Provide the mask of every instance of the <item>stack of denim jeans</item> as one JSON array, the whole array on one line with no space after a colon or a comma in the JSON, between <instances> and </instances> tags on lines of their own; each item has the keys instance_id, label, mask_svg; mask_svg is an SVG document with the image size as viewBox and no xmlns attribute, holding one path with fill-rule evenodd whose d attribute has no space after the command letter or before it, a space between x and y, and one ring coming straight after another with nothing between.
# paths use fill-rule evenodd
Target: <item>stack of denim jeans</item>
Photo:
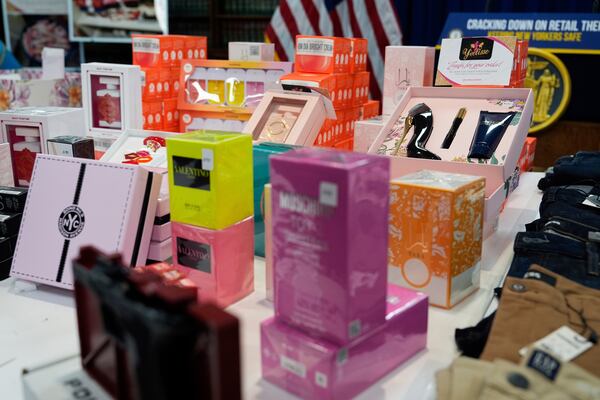
<instances>
[{"instance_id":1,"label":"stack of denim jeans","mask_svg":"<svg viewBox=\"0 0 600 400\"><path fill-rule=\"evenodd\" d=\"M538 186L544 193L539 210L540 218L526 225L526 231L517 234L514 245L514 257L503 289L496 291L500 298L498 310L475 327L457 330L455 337L459 349L467 356L491 361L501 359L519 363L523 349L563 326L567 326L594 344L591 349L574 358L572 362L600 377L600 344L598 339L600 332L600 153L580 152L575 155L559 159L540 181Z\"/></svg>"}]
</instances>

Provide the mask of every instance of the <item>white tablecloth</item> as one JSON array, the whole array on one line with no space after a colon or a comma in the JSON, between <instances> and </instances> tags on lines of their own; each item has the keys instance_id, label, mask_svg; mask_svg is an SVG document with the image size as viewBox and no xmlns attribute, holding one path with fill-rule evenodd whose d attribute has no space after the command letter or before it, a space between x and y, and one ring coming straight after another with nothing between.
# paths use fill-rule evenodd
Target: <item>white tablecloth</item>
<instances>
[{"instance_id":1,"label":"white tablecloth","mask_svg":"<svg viewBox=\"0 0 600 400\"><path fill-rule=\"evenodd\" d=\"M407 363L392 372L360 395L358 399L421 399L432 398L434 390L434 372L448 365L457 354L454 342L454 330L458 327L472 326L482 318L490 306L493 296L493 290L502 281L512 258L512 245L517 232L524 230L524 225L536 218L541 195L535 186L542 174L526 173L521 178L520 185L511 196L500 218L497 232L484 242L481 288L473 295L451 310L446 310L430 307L427 350L418 354ZM71 293L56 289L41 287L35 292L15 293L13 289L13 278L0 282L0 399L18 400L23 398L20 378L21 370L26 367L31 367L78 352L78 343L75 310ZM255 264L255 293L229 308L241 321L243 391L245 399L293 399L294 397L261 379L260 354L260 322L273 315L272 305L265 300L264 261L257 258Z\"/></svg>"}]
</instances>

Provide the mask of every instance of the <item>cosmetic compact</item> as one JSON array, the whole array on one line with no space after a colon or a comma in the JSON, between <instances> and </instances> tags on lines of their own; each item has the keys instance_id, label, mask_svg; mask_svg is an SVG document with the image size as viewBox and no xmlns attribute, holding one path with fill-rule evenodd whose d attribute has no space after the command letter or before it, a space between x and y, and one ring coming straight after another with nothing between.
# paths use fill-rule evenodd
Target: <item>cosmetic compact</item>
<instances>
[{"instance_id":1,"label":"cosmetic compact","mask_svg":"<svg viewBox=\"0 0 600 400\"><path fill-rule=\"evenodd\" d=\"M254 140L264 142L284 143L309 146L313 144L325 118L331 118L330 114L332 108L328 111L325 104L327 100L322 94L284 91L267 91L245 127L244 132L251 134Z\"/></svg>"}]
</instances>

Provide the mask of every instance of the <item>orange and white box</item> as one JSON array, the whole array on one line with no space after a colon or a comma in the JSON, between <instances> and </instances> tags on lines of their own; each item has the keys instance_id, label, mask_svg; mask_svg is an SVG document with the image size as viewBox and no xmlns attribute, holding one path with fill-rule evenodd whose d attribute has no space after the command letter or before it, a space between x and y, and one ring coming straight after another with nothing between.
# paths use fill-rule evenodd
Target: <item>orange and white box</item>
<instances>
[{"instance_id":1,"label":"orange and white box","mask_svg":"<svg viewBox=\"0 0 600 400\"><path fill-rule=\"evenodd\" d=\"M192 36L194 45L193 48L193 59L207 59L207 37L205 36Z\"/></svg>"},{"instance_id":2,"label":"orange and white box","mask_svg":"<svg viewBox=\"0 0 600 400\"><path fill-rule=\"evenodd\" d=\"M369 87L370 77L370 73L366 71L354 73L353 88L353 99L352 104L355 106L360 106L368 101Z\"/></svg>"},{"instance_id":3,"label":"orange and white box","mask_svg":"<svg viewBox=\"0 0 600 400\"><path fill-rule=\"evenodd\" d=\"M159 68L141 68L142 76L142 101L151 101L157 99L157 86L159 82Z\"/></svg>"},{"instance_id":4,"label":"orange and white box","mask_svg":"<svg viewBox=\"0 0 600 400\"><path fill-rule=\"evenodd\" d=\"M152 35L132 34L132 64L141 66L142 67L152 67L167 66L171 65L170 53L173 47L173 38L167 35Z\"/></svg>"},{"instance_id":5,"label":"orange and white box","mask_svg":"<svg viewBox=\"0 0 600 400\"><path fill-rule=\"evenodd\" d=\"M153 101L146 101L142 102L143 128L145 130L162 130L163 126L162 119L162 101L158 100Z\"/></svg>"},{"instance_id":6,"label":"orange and white box","mask_svg":"<svg viewBox=\"0 0 600 400\"><path fill-rule=\"evenodd\" d=\"M187 38L183 35L170 35L173 41L173 45L172 49L170 53L171 66L180 66L181 60L186 58L187 49L185 48Z\"/></svg>"},{"instance_id":7,"label":"orange and white box","mask_svg":"<svg viewBox=\"0 0 600 400\"><path fill-rule=\"evenodd\" d=\"M351 48L351 44L350 39L336 37L316 36L296 35L295 70L299 72L318 73L325 74L349 72Z\"/></svg>"},{"instance_id":8,"label":"orange and white box","mask_svg":"<svg viewBox=\"0 0 600 400\"><path fill-rule=\"evenodd\" d=\"M350 74L331 74L303 73L295 72L293 73L281 76L280 81L282 85L314 87L326 90L331 99L334 108L339 108L346 107L349 103L348 97L350 96L352 80Z\"/></svg>"},{"instance_id":9,"label":"orange and white box","mask_svg":"<svg viewBox=\"0 0 600 400\"><path fill-rule=\"evenodd\" d=\"M389 245L389 280L393 283L426 293L429 297L430 304L444 308L451 308L479 288L483 234L485 180L483 177L426 170L422 170L391 181L390 192Z\"/></svg>"},{"instance_id":10,"label":"orange and white box","mask_svg":"<svg viewBox=\"0 0 600 400\"><path fill-rule=\"evenodd\" d=\"M328 147L332 140L332 134L335 120L330 119L326 119L323 124L320 131L315 140L314 145L320 147Z\"/></svg>"},{"instance_id":11,"label":"orange and white box","mask_svg":"<svg viewBox=\"0 0 600 400\"><path fill-rule=\"evenodd\" d=\"M179 78L180 76L180 67L171 67L170 70L170 76L169 80L171 87L171 97L176 98L177 98L179 94L180 82Z\"/></svg>"},{"instance_id":12,"label":"orange and white box","mask_svg":"<svg viewBox=\"0 0 600 400\"><path fill-rule=\"evenodd\" d=\"M172 98L170 99L164 99L162 107L162 111L163 129L171 131L177 131L179 127L179 120L177 112L177 98Z\"/></svg>"},{"instance_id":13,"label":"orange and white box","mask_svg":"<svg viewBox=\"0 0 600 400\"><path fill-rule=\"evenodd\" d=\"M351 55L350 59L349 72L354 73L367 70L368 50L368 40L364 38L350 38L351 44Z\"/></svg>"},{"instance_id":14,"label":"orange and white box","mask_svg":"<svg viewBox=\"0 0 600 400\"><path fill-rule=\"evenodd\" d=\"M377 100L369 100L360 106L360 115L359 120L365 120L373 118L379 115L380 107L380 102Z\"/></svg>"},{"instance_id":15,"label":"orange and white box","mask_svg":"<svg viewBox=\"0 0 600 400\"><path fill-rule=\"evenodd\" d=\"M171 78L171 68L160 68L158 72L159 76L159 80L156 88L157 98L161 100L163 99L172 98L172 93L171 89L172 85Z\"/></svg>"}]
</instances>

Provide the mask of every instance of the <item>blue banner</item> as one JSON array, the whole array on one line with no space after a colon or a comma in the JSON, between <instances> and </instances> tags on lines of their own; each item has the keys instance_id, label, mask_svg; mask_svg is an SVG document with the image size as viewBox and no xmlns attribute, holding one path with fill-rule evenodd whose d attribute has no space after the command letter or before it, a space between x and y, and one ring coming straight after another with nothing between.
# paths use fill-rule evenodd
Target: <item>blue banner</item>
<instances>
[{"instance_id":1,"label":"blue banner","mask_svg":"<svg viewBox=\"0 0 600 400\"><path fill-rule=\"evenodd\" d=\"M600 53L600 14L587 14L581 13L573 14L537 13L450 13L447 19L439 41L449 37L492 36L501 36L506 35L528 40L530 47L544 48L554 52L573 53Z\"/></svg>"}]
</instances>

